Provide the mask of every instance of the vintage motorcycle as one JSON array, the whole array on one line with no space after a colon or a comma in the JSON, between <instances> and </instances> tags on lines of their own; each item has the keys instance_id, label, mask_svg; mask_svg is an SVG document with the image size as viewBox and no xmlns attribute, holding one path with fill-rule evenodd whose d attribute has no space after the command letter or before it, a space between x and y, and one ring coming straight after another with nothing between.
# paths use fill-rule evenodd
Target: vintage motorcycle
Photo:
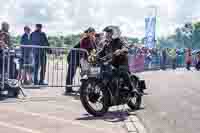
<instances>
[{"instance_id":1,"label":"vintage motorcycle","mask_svg":"<svg viewBox=\"0 0 200 133\"><path fill-rule=\"evenodd\" d=\"M90 63L86 64L87 68L81 68L85 70L81 80L82 84L80 88L80 99L82 104L88 113L96 117L101 116L102 116L108 111L109 107L114 106L125 104L127 104L132 110L136 110L140 108L142 102L143 90L146 89L145 81L140 79L136 76L125 70L124 70L123 66L118 68L114 67L111 63L111 59L112 60L110 55L107 56L102 58L98 58L96 62L97 63ZM127 74L129 79L130 79L132 88L128 87L126 79L122 76L126 73Z\"/></svg>"}]
</instances>

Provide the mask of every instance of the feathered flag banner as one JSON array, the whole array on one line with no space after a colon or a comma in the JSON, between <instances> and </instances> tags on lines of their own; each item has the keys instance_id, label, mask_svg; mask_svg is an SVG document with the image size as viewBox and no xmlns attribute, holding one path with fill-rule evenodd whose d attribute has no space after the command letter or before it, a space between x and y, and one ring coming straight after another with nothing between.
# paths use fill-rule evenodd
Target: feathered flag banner
<instances>
[{"instance_id":1,"label":"feathered flag banner","mask_svg":"<svg viewBox=\"0 0 200 133\"><path fill-rule=\"evenodd\" d=\"M146 18L145 19L145 46L149 48L155 48L156 44L155 39L156 23L156 17L148 17Z\"/></svg>"}]
</instances>

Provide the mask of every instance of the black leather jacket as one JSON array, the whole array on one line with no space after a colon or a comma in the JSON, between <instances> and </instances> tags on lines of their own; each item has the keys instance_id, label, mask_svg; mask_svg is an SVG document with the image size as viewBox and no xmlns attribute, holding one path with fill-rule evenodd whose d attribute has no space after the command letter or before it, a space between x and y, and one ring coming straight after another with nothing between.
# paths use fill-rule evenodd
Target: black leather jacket
<instances>
[{"instance_id":1,"label":"black leather jacket","mask_svg":"<svg viewBox=\"0 0 200 133\"><path fill-rule=\"evenodd\" d=\"M123 54L123 55L116 56L113 54L116 50L127 49L127 44L120 38L116 38L118 39L113 39L113 40L109 42L104 42L106 43L103 48L101 52L100 50L99 56L102 57L106 56L110 54L112 57L112 66L113 64L116 68L117 67L121 65L129 66L128 65L128 61L127 54Z\"/></svg>"}]
</instances>

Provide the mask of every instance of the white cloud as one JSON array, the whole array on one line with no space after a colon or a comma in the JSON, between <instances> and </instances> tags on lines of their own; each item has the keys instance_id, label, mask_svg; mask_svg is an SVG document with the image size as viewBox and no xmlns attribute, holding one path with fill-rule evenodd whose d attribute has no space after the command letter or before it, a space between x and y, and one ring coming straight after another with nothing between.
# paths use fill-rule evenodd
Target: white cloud
<instances>
[{"instance_id":1,"label":"white cloud","mask_svg":"<svg viewBox=\"0 0 200 133\"><path fill-rule=\"evenodd\" d=\"M0 8L1 9L0 16L0 20L4 21L8 21L11 25L11 32L18 33L23 32L23 25L29 25L34 26L35 23L43 23L45 26L45 30L50 34L64 33L67 34L73 32L80 32L90 26L97 28L97 30L101 30L104 26L108 25L113 24L119 25L125 35L134 36L144 36L144 17L150 12L147 7L150 5L156 5L158 8L158 21L157 30L159 35L165 35L171 33L176 26L190 20L192 18L197 17L200 12L199 9L200 1L198 0L187 1L183 0L122 0L67 0L34 0L30 1L26 0L7 0L5 3L5 0L0 0L1 3Z\"/></svg>"}]
</instances>

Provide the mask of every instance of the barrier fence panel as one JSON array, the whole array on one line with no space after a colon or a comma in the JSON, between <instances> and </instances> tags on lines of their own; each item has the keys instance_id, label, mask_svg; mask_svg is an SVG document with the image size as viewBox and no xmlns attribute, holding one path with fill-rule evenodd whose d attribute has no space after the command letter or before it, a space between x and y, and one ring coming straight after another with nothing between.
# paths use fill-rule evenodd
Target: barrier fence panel
<instances>
[{"instance_id":1,"label":"barrier fence panel","mask_svg":"<svg viewBox=\"0 0 200 133\"><path fill-rule=\"evenodd\" d=\"M173 57L172 59L171 55L168 54L164 57L162 56L161 51L156 51L158 52L150 55L147 55L149 54L142 52L143 53L139 53L129 52L128 60L129 62L129 70L132 72L139 72L151 70L169 69L173 69L173 67L178 68L182 67L186 67L185 57L185 53L180 53L182 54L177 53L176 57ZM195 66L196 62L195 63L196 57L197 56L193 55L192 64L190 65Z\"/></svg>"},{"instance_id":2,"label":"barrier fence panel","mask_svg":"<svg viewBox=\"0 0 200 133\"><path fill-rule=\"evenodd\" d=\"M15 64L12 64L13 59L14 61L15 54L13 49L9 49L5 48L6 49L1 48L3 49L0 49L0 85L1 91L4 91L5 83L8 82L8 79L15 79L15 73L16 73L15 69L11 69L10 65L11 66L15 66Z\"/></svg>"},{"instance_id":3,"label":"barrier fence panel","mask_svg":"<svg viewBox=\"0 0 200 133\"><path fill-rule=\"evenodd\" d=\"M5 63L5 53L3 52L5 52L2 48L0 51L0 83L1 87L0 85L1 89L0 87L1 91L4 89L4 84L5 80L4 82L5 78L5 66L6 68Z\"/></svg>"},{"instance_id":4,"label":"barrier fence panel","mask_svg":"<svg viewBox=\"0 0 200 133\"><path fill-rule=\"evenodd\" d=\"M68 50L67 48L55 47L33 46L21 46L22 57L19 62L20 64L19 76L17 77L21 82L24 88L25 87L36 87L40 86L51 87L76 87L80 86L80 60L82 59L86 59L87 53L87 51L82 49L74 49Z\"/></svg>"}]
</instances>

